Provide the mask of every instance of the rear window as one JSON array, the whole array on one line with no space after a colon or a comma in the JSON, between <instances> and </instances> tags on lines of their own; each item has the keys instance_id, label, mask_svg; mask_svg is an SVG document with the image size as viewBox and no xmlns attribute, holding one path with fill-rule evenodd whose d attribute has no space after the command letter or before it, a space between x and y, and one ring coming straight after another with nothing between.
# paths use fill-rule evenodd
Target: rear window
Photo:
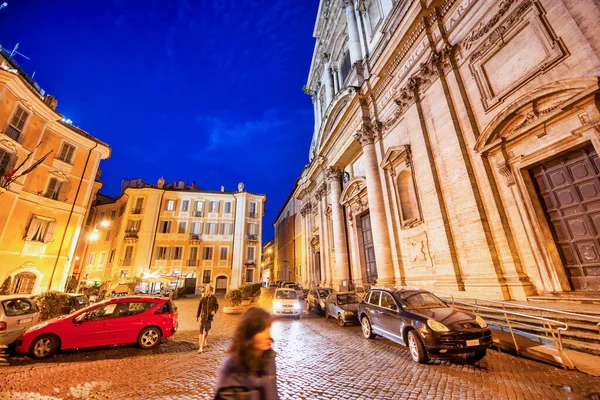
<instances>
[{"instance_id":1,"label":"rear window","mask_svg":"<svg viewBox=\"0 0 600 400\"><path fill-rule=\"evenodd\" d=\"M140 314L156 305L156 302L129 302L127 303L121 303L119 314L120 317L126 316L130 316Z\"/></svg>"},{"instance_id":2,"label":"rear window","mask_svg":"<svg viewBox=\"0 0 600 400\"><path fill-rule=\"evenodd\" d=\"M275 297L278 299L297 299L297 294L295 291L291 290L285 290L281 291L277 291Z\"/></svg>"},{"instance_id":3,"label":"rear window","mask_svg":"<svg viewBox=\"0 0 600 400\"><path fill-rule=\"evenodd\" d=\"M36 304L32 301L28 299L13 299L2 301L2 305L4 312L6 316L19 316L38 312L38 308Z\"/></svg>"},{"instance_id":4,"label":"rear window","mask_svg":"<svg viewBox=\"0 0 600 400\"><path fill-rule=\"evenodd\" d=\"M155 313L156 314L162 314L169 313L173 313L176 308L172 302L173 301L169 300L160 307Z\"/></svg>"}]
</instances>

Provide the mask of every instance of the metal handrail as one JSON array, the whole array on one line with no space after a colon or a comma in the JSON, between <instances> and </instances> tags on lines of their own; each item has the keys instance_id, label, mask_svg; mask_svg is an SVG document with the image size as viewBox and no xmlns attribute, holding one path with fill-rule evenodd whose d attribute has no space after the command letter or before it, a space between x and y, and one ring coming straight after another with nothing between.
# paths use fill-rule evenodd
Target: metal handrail
<instances>
[{"instance_id":1,"label":"metal handrail","mask_svg":"<svg viewBox=\"0 0 600 400\"><path fill-rule=\"evenodd\" d=\"M477 304L454 300L453 296L451 296L451 302L454 304L458 304L472 308L473 312L478 315L480 310L498 313L503 313L514 344L517 354L520 354L520 350L512 326L510 322L509 315L527 318L542 321L543 329L546 330L552 335L555 346L561 356L561 363L565 369L573 369L574 367L573 363L564 351L562 340L562 332L567 331L569 327L566 322L559 321L544 317L521 313L513 311L507 311L504 307L502 310L495 308L488 307ZM526 322L518 321L519 324L523 325L534 326ZM543 338L543 336L532 333L531 335ZM553 325L556 325L556 335L554 331ZM505 303L509 304L513 303Z\"/></svg>"}]
</instances>

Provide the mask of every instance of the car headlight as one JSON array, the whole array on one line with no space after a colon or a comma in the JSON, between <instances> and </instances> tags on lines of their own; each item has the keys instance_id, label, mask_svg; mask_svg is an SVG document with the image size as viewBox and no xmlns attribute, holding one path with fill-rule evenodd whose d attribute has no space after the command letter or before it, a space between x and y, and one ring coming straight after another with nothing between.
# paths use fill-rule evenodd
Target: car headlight
<instances>
[{"instance_id":1,"label":"car headlight","mask_svg":"<svg viewBox=\"0 0 600 400\"><path fill-rule=\"evenodd\" d=\"M278 302L274 302L276 303L273 303L273 307L276 311L277 310L282 308L282 304Z\"/></svg>"},{"instance_id":2,"label":"car headlight","mask_svg":"<svg viewBox=\"0 0 600 400\"><path fill-rule=\"evenodd\" d=\"M450 330L445 325L437 321L430 319L428 319L427 322L428 327L434 331L439 332L447 332Z\"/></svg>"},{"instance_id":3,"label":"car headlight","mask_svg":"<svg viewBox=\"0 0 600 400\"><path fill-rule=\"evenodd\" d=\"M344 315L354 315L354 312L350 311L344 311L344 313L343 311Z\"/></svg>"},{"instance_id":4,"label":"car headlight","mask_svg":"<svg viewBox=\"0 0 600 400\"><path fill-rule=\"evenodd\" d=\"M487 327L487 323L484 320L484 319L479 316L476 316L476 321L482 329Z\"/></svg>"},{"instance_id":5,"label":"car headlight","mask_svg":"<svg viewBox=\"0 0 600 400\"><path fill-rule=\"evenodd\" d=\"M43 322L45 323L40 323L36 325L32 326L27 329L26 329L24 333L26 333L38 330L48 325L47 322Z\"/></svg>"},{"instance_id":6,"label":"car headlight","mask_svg":"<svg viewBox=\"0 0 600 400\"><path fill-rule=\"evenodd\" d=\"M299 310L301 307L299 303L295 303L293 306L294 309Z\"/></svg>"}]
</instances>

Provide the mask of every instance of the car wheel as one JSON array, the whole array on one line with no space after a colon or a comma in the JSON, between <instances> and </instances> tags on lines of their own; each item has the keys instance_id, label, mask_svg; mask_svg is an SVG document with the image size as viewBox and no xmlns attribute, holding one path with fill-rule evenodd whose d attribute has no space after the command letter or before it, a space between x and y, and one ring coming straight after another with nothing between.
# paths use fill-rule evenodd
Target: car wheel
<instances>
[{"instance_id":1,"label":"car wheel","mask_svg":"<svg viewBox=\"0 0 600 400\"><path fill-rule=\"evenodd\" d=\"M346 325L344 320L341 315L342 314L338 314L337 321L339 326L344 327L346 326L344 325Z\"/></svg>"},{"instance_id":2,"label":"car wheel","mask_svg":"<svg viewBox=\"0 0 600 400\"><path fill-rule=\"evenodd\" d=\"M368 319L366 316L362 318L361 324L363 336L368 339L373 339L375 336L372 331L371 325Z\"/></svg>"},{"instance_id":3,"label":"car wheel","mask_svg":"<svg viewBox=\"0 0 600 400\"><path fill-rule=\"evenodd\" d=\"M418 333L414 330L408 331L408 345L412 359L418 363L426 363L429 361L429 357L421 340L418 335Z\"/></svg>"},{"instance_id":4,"label":"car wheel","mask_svg":"<svg viewBox=\"0 0 600 400\"><path fill-rule=\"evenodd\" d=\"M161 338L161 332L159 328L155 327L147 327L140 332L138 339L138 345L143 349L151 349L155 347L160 344Z\"/></svg>"},{"instance_id":5,"label":"car wheel","mask_svg":"<svg viewBox=\"0 0 600 400\"><path fill-rule=\"evenodd\" d=\"M298 315L294 318L297 320L300 320L300 317L302 316Z\"/></svg>"},{"instance_id":6,"label":"car wheel","mask_svg":"<svg viewBox=\"0 0 600 400\"><path fill-rule=\"evenodd\" d=\"M484 349L468 354L467 357L467 362L472 363L478 362L486 356L486 349Z\"/></svg>"},{"instance_id":7,"label":"car wheel","mask_svg":"<svg viewBox=\"0 0 600 400\"><path fill-rule=\"evenodd\" d=\"M52 335L41 335L34 340L31 345L30 350L30 357L37 359L43 359L48 358L55 354L59 347L57 338Z\"/></svg>"},{"instance_id":8,"label":"car wheel","mask_svg":"<svg viewBox=\"0 0 600 400\"><path fill-rule=\"evenodd\" d=\"M324 310L326 319L329 319L331 317L327 309Z\"/></svg>"}]
</instances>

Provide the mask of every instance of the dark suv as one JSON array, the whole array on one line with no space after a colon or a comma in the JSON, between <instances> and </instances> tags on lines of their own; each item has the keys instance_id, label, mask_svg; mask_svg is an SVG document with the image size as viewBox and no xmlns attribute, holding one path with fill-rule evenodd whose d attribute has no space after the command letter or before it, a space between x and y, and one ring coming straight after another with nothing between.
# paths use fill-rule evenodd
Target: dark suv
<instances>
[{"instance_id":1,"label":"dark suv","mask_svg":"<svg viewBox=\"0 0 600 400\"><path fill-rule=\"evenodd\" d=\"M373 288L366 295L359 305L359 318L364 336L369 339L379 335L408 347L412 358L415 362L427 363L430 355L466 354L469 362L475 362L485 357L486 349L492 345L491 332L482 318L472 313L451 308L430 292L413 288Z\"/></svg>"}]
</instances>

